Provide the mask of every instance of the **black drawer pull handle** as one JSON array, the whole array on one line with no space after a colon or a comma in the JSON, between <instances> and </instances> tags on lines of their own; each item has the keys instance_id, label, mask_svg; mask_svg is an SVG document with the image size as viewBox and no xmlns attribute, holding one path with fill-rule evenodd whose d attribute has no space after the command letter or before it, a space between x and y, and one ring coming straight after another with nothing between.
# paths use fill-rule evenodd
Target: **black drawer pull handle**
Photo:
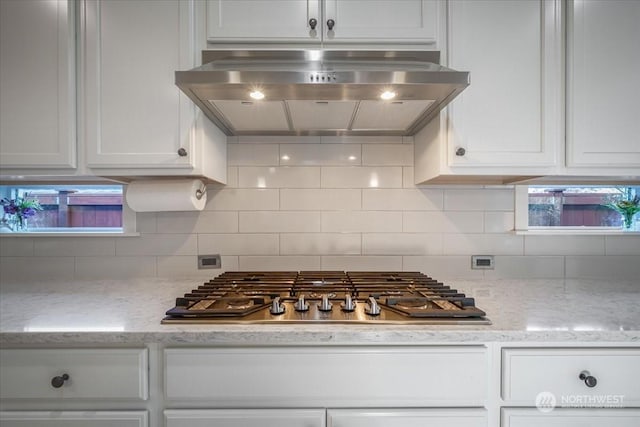
<instances>
[{"instance_id":1,"label":"black drawer pull handle","mask_svg":"<svg viewBox=\"0 0 640 427\"><path fill-rule=\"evenodd\" d=\"M68 379L69 381L70 376L66 373L60 376L56 376L52 378L51 383L52 387L57 388L61 388Z\"/></svg>"}]
</instances>

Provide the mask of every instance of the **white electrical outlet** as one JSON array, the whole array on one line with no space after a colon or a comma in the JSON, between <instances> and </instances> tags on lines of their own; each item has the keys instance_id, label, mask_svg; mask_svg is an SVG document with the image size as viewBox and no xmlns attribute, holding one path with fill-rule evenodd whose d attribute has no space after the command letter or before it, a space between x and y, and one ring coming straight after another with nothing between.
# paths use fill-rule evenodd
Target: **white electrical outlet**
<instances>
[{"instance_id":1,"label":"white electrical outlet","mask_svg":"<svg viewBox=\"0 0 640 427\"><path fill-rule=\"evenodd\" d=\"M217 269L221 268L221 255L198 255L198 269Z\"/></svg>"},{"instance_id":2,"label":"white electrical outlet","mask_svg":"<svg viewBox=\"0 0 640 427\"><path fill-rule=\"evenodd\" d=\"M490 255L473 255L471 258L471 269L483 269L494 270L494 256Z\"/></svg>"}]
</instances>

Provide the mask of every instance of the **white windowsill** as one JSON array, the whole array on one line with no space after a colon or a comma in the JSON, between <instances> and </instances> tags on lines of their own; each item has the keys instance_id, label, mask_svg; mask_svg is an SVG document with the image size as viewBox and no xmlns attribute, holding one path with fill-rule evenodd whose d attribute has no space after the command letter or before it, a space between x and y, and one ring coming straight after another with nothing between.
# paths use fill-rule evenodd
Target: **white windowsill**
<instances>
[{"instance_id":1,"label":"white windowsill","mask_svg":"<svg viewBox=\"0 0 640 427\"><path fill-rule=\"evenodd\" d=\"M542 227L540 228L533 228L526 230L516 230L513 232L517 235L603 235L616 236L627 235L636 236L640 235L640 231L624 231L620 228L598 227L548 227L550 228Z\"/></svg>"},{"instance_id":2,"label":"white windowsill","mask_svg":"<svg viewBox=\"0 0 640 427\"><path fill-rule=\"evenodd\" d=\"M126 232L121 229L95 228L86 228L82 229L74 228L62 228L38 229L33 231L19 232L14 232L4 228L0 230L0 238L5 237L133 237L141 235L137 232Z\"/></svg>"}]
</instances>

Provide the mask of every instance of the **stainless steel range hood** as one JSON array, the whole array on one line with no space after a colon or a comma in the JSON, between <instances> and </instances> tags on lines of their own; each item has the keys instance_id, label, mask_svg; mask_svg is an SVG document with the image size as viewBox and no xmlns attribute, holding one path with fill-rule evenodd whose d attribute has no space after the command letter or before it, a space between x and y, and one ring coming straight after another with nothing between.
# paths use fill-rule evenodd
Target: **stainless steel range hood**
<instances>
[{"instance_id":1,"label":"stainless steel range hood","mask_svg":"<svg viewBox=\"0 0 640 427\"><path fill-rule=\"evenodd\" d=\"M280 51L244 51L203 51L203 65L192 70L175 72L176 84L226 135L413 135L432 119L469 84L469 73L452 70L439 65L439 51L323 51L302 50Z\"/></svg>"}]
</instances>

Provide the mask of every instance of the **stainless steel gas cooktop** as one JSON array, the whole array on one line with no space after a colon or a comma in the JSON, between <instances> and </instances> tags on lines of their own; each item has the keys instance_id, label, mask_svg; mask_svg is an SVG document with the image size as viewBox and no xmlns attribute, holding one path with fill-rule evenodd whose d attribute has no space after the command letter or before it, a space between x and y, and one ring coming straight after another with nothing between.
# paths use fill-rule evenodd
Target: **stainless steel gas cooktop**
<instances>
[{"instance_id":1,"label":"stainless steel gas cooktop","mask_svg":"<svg viewBox=\"0 0 640 427\"><path fill-rule=\"evenodd\" d=\"M262 323L267 324L316 323L417 324L490 324L483 311L477 308L473 299L419 272L353 272L331 271L269 272L247 271L243 272L226 272L207 282L176 300L176 305L167 311L162 323L188 323L223 324Z\"/></svg>"}]
</instances>

